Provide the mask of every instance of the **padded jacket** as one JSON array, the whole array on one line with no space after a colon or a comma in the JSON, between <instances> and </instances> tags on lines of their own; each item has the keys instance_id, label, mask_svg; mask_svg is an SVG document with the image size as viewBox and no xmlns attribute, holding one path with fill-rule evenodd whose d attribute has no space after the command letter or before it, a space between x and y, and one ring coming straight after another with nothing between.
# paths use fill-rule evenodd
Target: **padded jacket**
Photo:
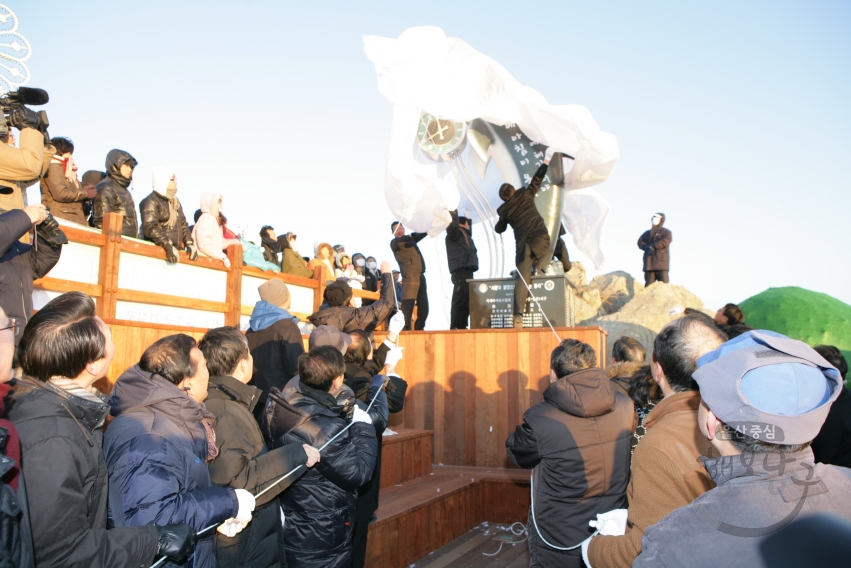
<instances>
[{"instance_id":1,"label":"padded jacket","mask_svg":"<svg viewBox=\"0 0 851 568\"><path fill-rule=\"evenodd\" d=\"M46 176L40 180L41 203L50 209L51 214L55 217L65 219L86 226L88 225L82 202L88 199L86 192L79 183L75 184L66 178L64 168L60 162L52 161L49 166Z\"/></svg>"},{"instance_id":2,"label":"padded jacket","mask_svg":"<svg viewBox=\"0 0 851 568\"><path fill-rule=\"evenodd\" d=\"M393 239L390 245L393 252L401 273L403 277L414 274L421 274L425 272L425 262L417 243L426 237L428 233L412 233L407 235Z\"/></svg>"},{"instance_id":3,"label":"padded jacket","mask_svg":"<svg viewBox=\"0 0 851 568\"><path fill-rule=\"evenodd\" d=\"M473 240L470 230L459 226L459 221L457 211L451 211L452 221L446 230L446 236L445 240L448 265L450 273L460 269L465 268L475 272L478 270L478 264L477 249Z\"/></svg>"},{"instance_id":4,"label":"padded jacket","mask_svg":"<svg viewBox=\"0 0 851 568\"><path fill-rule=\"evenodd\" d=\"M159 375L143 371L137 364L123 373L115 384L110 397L111 412L115 417L107 428L104 440L104 453L109 473L109 510L112 521L118 527L160 524L189 523L197 532L237 515L238 503L234 489L212 486L207 459L207 436L200 419L213 418L206 409ZM184 565L202 568L216 566L216 532L198 539L193 560Z\"/></svg>"},{"instance_id":5,"label":"padded jacket","mask_svg":"<svg viewBox=\"0 0 851 568\"><path fill-rule=\"evenodd\" d=\"M315 326L329 325L347 333L358 329L371 333L380 323L385 322L396 306L392 296L395 291L392 287L392 273L382 274L382 283L380 296L378 300L368 306L357 308L347 306L329 307L325 305L318 311L308 317L308 321Z\"/></svg>"},{"instance_id":6,"label":"padded jacket","mask_svg":"<svg viewBox=\"0 0 851 568\"><path fill-rule=\"evenodd\" d=\"M535 198L547 171L548 166L544 163L538 169L528 187L521 188L515 191L511 198L496 209L499 217L494 229L498 233L503 233L509 224L513 228L516 247L515 263L520 264L524 259L526 246L529 245L533 256L538 259L544 259L549 254L550 238L542 217L535 204Z\"/></svg>"},{"instance_id":7,"label":"padded jacket","mask_svg":"<svg viewBox=\"0 0 851 568\"><path fill-rule=\"evenodd\" d=\"M130 154L121 150L112 150L108 153L106 162L107 176L96 186L97 194L93 202L92 218L94 226L102 229L104 215L112 212L124 214L122 230L122 235L129 237L138 238L138 224L134 200L128 188L132 180L122 177L119 172L121 165L135 160Z\"/></svg>"},{"instance_id":8,"label":"padded jacket","mask_svg":"<svg viewBox=\"0 0 851 568\"><path fill-rule=\"evenodd\" d=\"M521 467L534 470L534 515L537 531L529 516L529 543L531 566L581 565L580 549L565 552L552 549L541 542L538 532L550 543L560 547L570 547L578 544L592 534L588 522L595 519L597 514L627 506L626 491L630 475L630 445L635 417L631 400L621 393L614 391L607 375L602 369L590 368L564 377L549 386L543 393L544 401L526 411L523 423L507 438L506 447L509 457Z\"/></svg>"},{"instance_id":9,"label":"padded jacket","mask_svg":"<svg viewBox=\"0 0 851 568\"><path fill-rule=\"evenodd\" d=\"M356 495L357 489L371 478L376 464L377 448L376 427L385 428L387 423L387 408L386 397L380 387L373 387L377 397L370 414L374 424L357 422L321 451L321 460L283 493L281 499L285 515L284 531L288 566L292 568L348 568L351 564ZM264 423L271 447L279 447L293 442L306 443L320 449L348 426L354 403L367 408L355 399L351 389L346 387L335 397L301 384L295 376L283 391L273 390L267 403Z\"/></svg>"},{"instance_id":10,"label":"padded jacket","mask_svg":"<svg viewBox=\"0 0 851 568\"><path fill-rule=\"evenodd\" d=\"M194 243L180 201L175 198L177 202L177 217L175 225L169 231L167 224L169 217L169 206L168 199L156 192L152 192L140 202L140 213L142 225L142 234L143 238L160 246L165 246L169 241L180 250Z\"/></svg>"}]
</instances>

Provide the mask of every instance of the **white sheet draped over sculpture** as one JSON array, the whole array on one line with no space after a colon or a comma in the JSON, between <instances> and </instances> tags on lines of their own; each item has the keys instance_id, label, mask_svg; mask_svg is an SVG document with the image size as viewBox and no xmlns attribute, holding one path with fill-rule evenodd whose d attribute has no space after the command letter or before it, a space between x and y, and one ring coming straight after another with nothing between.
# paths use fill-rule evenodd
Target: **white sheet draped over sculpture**
<instances>
[{"instance_id":1,"label":"white sheet draped over sculpture","mask_svg":"<svg viewBox=\"0 0 851 568\"><path fill-rule=\"evenodd\" d=\"M416 144L416 133L423 110L442 119L467 122L478 118L497 125L516 124L530 139L575 157L573 168L566 174L563 219L578 248L600 268L603 262L600 240L609 204L590 187L608 179L619 157L618 143L614 135L602 132L587 109L578 105L550 105L538 91L521 84L502 66L457 38L448 38L438 27L417 27L406 30L396 39L371 36L364 36L364 50L376 68L379 91L387 97L393 108L393 122L386 174L386 198L391 211L408 228L436 236L450 223L449 211L458 207L461 196L448 164L431 160ZM498 205L497 186L482 188L490 201Z\"/></svg>"}]
</instances>

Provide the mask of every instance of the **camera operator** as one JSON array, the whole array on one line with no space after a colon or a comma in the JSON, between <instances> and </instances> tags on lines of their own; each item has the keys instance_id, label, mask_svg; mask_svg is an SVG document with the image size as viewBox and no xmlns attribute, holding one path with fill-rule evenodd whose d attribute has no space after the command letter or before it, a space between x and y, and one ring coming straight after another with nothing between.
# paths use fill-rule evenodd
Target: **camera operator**
<instances>
[{"instance_id":1,"label":"camera operator","mask_svg":"<svg viewBox=\"0 0 851 568\"><path fill-rule=\"evenodd\" d=\"M55 266L60 257L62 245L68 243L67 238L43 204L27 206L24 210L0 211L0 272L0 304L8 316L17 319L22 327L25 326L32 314L33 308L32 302L33 280L43 277ZM36 225L36 238L33 245L21 243L19 239L31 230ZM21 336L17 335L15 339L17 344Z\"/></svg>"},{"instance_id":2,"label":"camera operator","mask_svg":"<svg viewBox=\"0 0 851 568\"><path fill-rule=\"evenodd\" d=\"M57 151L49 163L46 175L41 180L41 203L50 208L53 215L82 225L88 225L82 203L95 197L96 193L94 186L84 187L77 178L77 168L73 160L74 144L70 139L62 137L53 137L50 142Z\"/></svg>"},{"instance_id":3,"label":"camera operator","mask_svg":"<svg viewBox=\"0 0 851 568\"><path fill-rule=\"evenodd\" d=\"M138 162L127 152L117 149L113 149L108 154L105 162L107 177L97 185L97 193L93 205L93 226L102 229L104 215L113 212L124 215L122 235L129 237L138 238L139 234L134 200L128 189L132 179L132 173Z\"/></svg>"},{"instance_id":4,"label":"camera operator","mask_svg":"<svg viewBox=\"0 0 851 568\"><path fill-rule=\"evenodd\" d=\"M0 125L0 178L0 210L24 209L25 204L24 193L25 189L36 182L40 176L45 174L55 152L52 145L45 145L45 137L43 131L46 121L40 121L37 113L22 105L15 103L15 107L9 112L5 122ZM7 145L10 126L20 130L19 148ZM9 99L15 94L10 94L0 98L0 103L5 113L10 105Z\"/></svg>"}]
</instances>

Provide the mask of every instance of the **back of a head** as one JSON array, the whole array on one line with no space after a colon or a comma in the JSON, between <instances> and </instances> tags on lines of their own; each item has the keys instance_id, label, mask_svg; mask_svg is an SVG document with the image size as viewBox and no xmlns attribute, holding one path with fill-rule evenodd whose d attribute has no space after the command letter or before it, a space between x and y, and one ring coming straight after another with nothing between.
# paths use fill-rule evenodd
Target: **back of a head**
<instances>
[{"instance_id":1,"label":"back of a head","mask_svg":"<svg viewBox=\"0 0 851 568\"><path fill-rule=\"evenodd\" d=\"M656 404L664 397L659 386L653 378L650 365L643 365L631 376L628 392L634 403L638 407L646 407L651 404Z\"/></svg>"},{"instance_id":2,"label":"back of a head","mask_svg":"<svg viewBox=\"0 0 851 568\"><path fill-rule=\"evenodd\" d=\"M551 368L559 379L579 371L590 368L595 367L597 362L595 350L589 345L574 339L566 339L557 347L553 351L551 355Z\"/></svg>"},{"instance_id":3,"label":"back of a head","mask_svg":"<svg viewBox=\"0 0 851 568\"><path fill-rule=\"evenodd\" d=\"M500 187L498 193L500 198L504 201L509 201L514 194L516 190L511 184L507 183L503 183Z\"/></svg>"},{"instance_id":4,"label":"back of a head","mask_svg":"<svg viewBox=\"0 0 851 568\"><path fill-rule=\"evenodd\" d=\"M90 297L80 292L68 292L53 299L30 318L19 344L20 362L25 374L44 382L55 376L75 378L81 374L89 363L105 357L106 339L96 319L94 302Z\"/></svg>"},{"instance_id":5,"label":"back of a head","mask_svg":"<svg viewBox=\"0 0 851 568\"><path fill-rule=\"evenodd\" d=\"M743 324L734 324L736 325L731 325L726 328L726 334L729 339L733 339L749 331L754 331L756 328Z\"/></svg>"},{"instance_id":6,"label":"back of a head","mask_svg":"<svg viewBox=\"0 0 851 568\"><path fill-rule=\"evenodd\" d=\"M723 313L727 318L727 324L732 325L745 324L745 314L737 304L727 303L723 309Z\"/></svg>"},{"instance_id":7,"label":"back of a head","mask_svg":"<svg viewBox=\"0 0 851 568\"><path fill-rule=\"evenodd\" d=\"M331 346L326 345L313 348L299 357L298 366L300 381L312 388L325 392L329 391L335 379L346 372L343 356L339 350Z\"/></svg>"},{"instance_id":8,"label":"back of a head","mask_svg":"<svg viewBox=\"0 0 851 568\"><path fill-rule=\"evenodd\" d=\"M56 155L61 156L67 153L73 154L74 150L74 144L69 138L65 137L55 137L50 140L52 145L56 148Z\"/></svg>"},{"instance_id":9,"label":"back of a head","mask_svg":"<svg viewBox=\"0 0 851 568\"><path fill-rule=\"evenodd\" d=\"M231 327L220 327L209 330L198 343L198 347L203 353L210 376L228 376L232 375L240 361L248 358L250 354L249 347L246 337L238 329Z\"/></svg>"},{"instance_id":10,"label":"back of a head","mask_svg":"<svg viewBox=\"0 0 851 568\"><path fill-rule=\"evenodd\" d=\"M190 354L192 349L196 347L196 339L184 334L177 334L162 338L147 348L140 359L139 366L143 371L157 374L176 385L188 377L195 376L198 367L192 362Z\"/></svg>"},{"instance_id":11,"label":"back of a head","mask_svg":"<svg viewBox=\"0 0 851 568\"><path fill-rule=\"evenodd\" d=\"M844 382L848 371L848 365L846 360L841 351L837 347L830 345L819 345L813 348L818 353L839 371L840 375Z\"/></svg>"},{"instance_id":12,"label":"back of a head","mask_svg":"<svg viewBox=\"0 0 851 568\"><path fill-rule=\"evenodd\" d=\"M202 210L201 209L197 209L194 214L194 222L197 223L199 219L202 214Z\"/></svg>"},{"instance_id":13,"label":"back of a head","mask_svg":"<svg viewBox=\"0 0 851 568\"><path fill-rule=\"evenodd\" d=\"M641 363L645 361L646 355L646 351L642 344L634 338L627 336L622 336L613 344L612 351L612 356L616 362L624 362Z\"/></svg>"},{"instance_id":14,"label":"back of a head","mask_svg":"<svg viewBox=\"0 0 851 568\"><path fill-rule=\"evenodd\" d=\"M694 315L686 315L667 324L655 338L652 361L659 363L671 388L676 392L695 391L699 389L691 376L697 368L697 360L705 354L716 349L727 340L725 334L718 329L711 318Z\"/></svg>"},{"instance_id":15,"label":"back of a head","mask_svg":"<svg viewBox=\"0 0 851 568\"><path fill-rule=\"evenodd\" d=\"M367 333L361 330L354 330L349 333L353 342L348 347L344 355L344 360L358 366L363 366L368 358L371 345L370 339Z\"/></svg>"}]
</instances>

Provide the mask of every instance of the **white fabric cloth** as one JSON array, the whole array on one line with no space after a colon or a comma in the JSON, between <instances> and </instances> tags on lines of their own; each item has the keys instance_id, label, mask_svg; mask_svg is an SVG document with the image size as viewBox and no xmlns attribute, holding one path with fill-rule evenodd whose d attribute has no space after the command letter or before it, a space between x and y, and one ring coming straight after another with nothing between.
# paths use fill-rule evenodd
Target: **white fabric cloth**
<instances>
[{"instance_id":1,"label":"white fabric cloth","mask_svg":"<svg viewBox=\"0 0 851 568\"><path fill-rule=\"evenodd\" d=\"M364 36L364 51L376 68L378 89L391 102L393 114L390 148L386 168L385 193L389 208L409 230L437 235L451 222L449 211L456 209L461 201L461 195L448 163L432 161L416 144L416 133L422 111L443 119L466 122L479 118L500 126L515 124L532 140L575 157L572 168L565 175L565 214L571 217L566 226L581 250L600 267L604 258L599 244L608 204L592 190L570 199L571 192L596 185L609 177L619 157L618 143L614 135L602 131L587 109L578 105L550 105L537 90L520 83L501 65L457 38L448 38L438 27L414 27L405 31L396 39L371 36ZM481 188L491 203L499 203L496 196L499 184Z\"/></svg>"}]
</instances>

